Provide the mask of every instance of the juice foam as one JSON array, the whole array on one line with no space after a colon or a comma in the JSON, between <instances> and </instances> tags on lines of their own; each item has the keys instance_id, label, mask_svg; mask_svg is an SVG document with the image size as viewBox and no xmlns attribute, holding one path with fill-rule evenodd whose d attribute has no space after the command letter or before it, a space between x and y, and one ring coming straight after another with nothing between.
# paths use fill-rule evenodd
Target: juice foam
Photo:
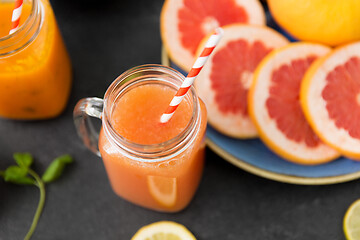
<instances>
[{"instance_id":1,"label":"juice foam","mask_svg":"<svg viewBox=\"0 0 360 240\"><path fill-rule=\"evenodd\" d=\"M168 86L157 84L147 84L135 88L126 93L117 103L113 111L111 119L112 124L117 133L124 137L129 141L140 144L157 144L173 138L185 129L190 120L192 114L191 110L191 106L187 101L182 101L172 118L166 123L160 123L160 117L166 109L176 92L175 90Z\"/></svg>"}]
</instances>

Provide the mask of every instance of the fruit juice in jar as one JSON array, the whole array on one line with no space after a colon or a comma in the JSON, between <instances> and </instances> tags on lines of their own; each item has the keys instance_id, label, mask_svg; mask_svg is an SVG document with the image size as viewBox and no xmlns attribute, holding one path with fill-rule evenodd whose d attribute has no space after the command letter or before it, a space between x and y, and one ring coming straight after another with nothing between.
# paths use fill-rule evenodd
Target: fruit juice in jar
<instances>
[{"instance_id":1,"label":"fruit juice in jar","mask_svg":"<svg viewBox=\"0 0 360 240\"><path fill-rule=\"evenodd\" d=\"M9 35L9 31L11 27L11 18L14 7L14 1L10 1L0 0L0 117L14 119L21 119L26 120L51 118L60 114L66 106L70 91L72 78L70 60L58 28L50 3L46 0L25 0L20 20L20 28L14 33Z\"/></svg>"},{"instance_id":2,"label":"fruit juice in jar","mask_svg":"<svg viewBox=\"0 0 360 240\"><path fill-rule=\"evenodd\" d=\"M191 89L181 103L172 118L166 123L160 123L160 117L169 104L176 91L174 86L159 79L148 80L145 78L134 85L124 89L120 95L105 97L104 110L102 117L103 123L99 138L99 149L112 187L115 193L127 200L141 206L160 211L173 212L180 211L188 205L195 193L200 181L203 169L205 145L204 138L206 127L206 108L202 101L194 94L195 90Z\"/></svg>"}]
</instances>

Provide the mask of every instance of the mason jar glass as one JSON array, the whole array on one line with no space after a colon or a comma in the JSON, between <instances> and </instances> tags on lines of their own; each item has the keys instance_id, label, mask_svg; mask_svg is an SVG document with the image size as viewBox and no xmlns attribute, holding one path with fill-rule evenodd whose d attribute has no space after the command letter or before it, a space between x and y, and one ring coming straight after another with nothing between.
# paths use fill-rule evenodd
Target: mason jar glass
<instances>
[{"instance_id":1,"label":"mason jar glass","mask_svg":"<svg viewBox=\"0 0 360 240\"><path fill-rule=\"evenodd\" d=\"M78 132L84 143L92 151L102 157L111 185L115 193L125 199L138 205L155 210L169 212L179 211L186 207L192 199L199 184L203 170L205 146L204 139L207 119L205 105L197 96L195 89L191 87L184 99L189 106L188 114L190 119L185 128L177 135L160 143L152 144L141 144L133 142L118 133L114 127L114 109L124 107L122 104L131 104L125 100L120 104L122 98L126 97L129 92L139 90L143 85L152 88L166 85L174 94L184 80L184 76L175 70L161 65L143 65L129 70L122 74L110 85L105 94L104 100L97 98L88 98L80 100L74 110L74 119ZM102 124L99 137L88 116L102 118ZM158 134L163 134L159 128ZM143 131L138 134L148 134Z\"/></svg>"},{"instance_id":2,"label":"mason jar glass","mask_svg":"<svg viewBox=\"0 0 360 240\"><path fill-rule=\"evenodd\" d=\"M60 114L66 106L70 91L72 79L70 60L61 35L59 31L51 5L47 0L24 0L20 26L14 33L8 35L11 25L11 16L14 5L14 1L4 0L0 0L0 117L14 119L28 120L52 118Z\"/></svg>"}]
</instances>

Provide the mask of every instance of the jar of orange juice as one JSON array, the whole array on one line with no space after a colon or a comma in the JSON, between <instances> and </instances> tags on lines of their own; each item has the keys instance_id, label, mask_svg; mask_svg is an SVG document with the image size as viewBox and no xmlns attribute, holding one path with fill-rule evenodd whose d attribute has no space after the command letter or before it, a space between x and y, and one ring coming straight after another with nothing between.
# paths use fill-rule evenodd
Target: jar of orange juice
<instances>
[{"instance_id":1,"label":"jar of orange juice","mask_svg":"<svg viewBox=\"0 0 360 240\"><path fill-rule=\"evenodd\" d=\"M15 119L42 119L54 117L60 114L65 107L68 99L70 90L72 77L69 57L60 34L52 9L48 0L24 0L20 22L20 26L17 31L9 35L9 31L11 27L12 12L14 8L14 1L4 0L0 0L0 117Z\"/></svg>"},{"instance_id":2,"label":"jar of orange juice","mask_svg":"<svg viewBox=\"0 0 360 240\"><path fill-rule=\"evenodd\" d=\"M80 100L74 110L74 120L79 134L86 146L102 157L111 185L115 193L127 200L138 205L155 210L169 212L180 211L188 205L195 193L200 181L203 169L205 144L204 139L207 118L206 109L202 101L198 97L195 90L192 86L168 123L160 123L160 118L183 81L185 77L175 70L164 66L156 65L143 65L129 70L118 77L110 86L105 94L104 100L97 98L88 98ZM102 125L99 138L87 116L102 118Z\"/></svg>"}]
</instances>

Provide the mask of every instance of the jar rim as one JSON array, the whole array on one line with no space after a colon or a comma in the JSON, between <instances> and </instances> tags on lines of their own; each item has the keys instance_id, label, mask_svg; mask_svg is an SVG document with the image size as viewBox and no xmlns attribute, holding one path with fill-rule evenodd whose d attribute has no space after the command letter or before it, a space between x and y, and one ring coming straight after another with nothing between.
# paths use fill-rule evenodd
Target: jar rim
<instances>
[{"instance_id":1,"label":"jar rim","mask_svg":"<svg viewBox=\"0 0 360 240\"><path fill-rule=\"evenodd\" d=\"M115 104L111 100L116 90L122 82L126 81L130 77L142 71L158 71L159 73L163 73L171 75L179 81L177 87L179 87L185 78L181 73L174 69L162 65L154 64L145 64L147 65L142 65L129 69L116 78L106 91L104 99L104 106L102 118L102 121L105 132L109 135L111 141L127 153L130 158L146 162L157 162L172 158L180 153L182 148L185 150L189 143L193 141L197 131L200 119L200 106L196 92L194 87L192 86L189 90L186 97L192 101L192 115L186 127L178 134L172 138L161 143L151 144L141 144L130 141L116 132L111 123L110 113L112 104ZM124 91L132 85L127 85L117 95L115 99ZM140 79L134 79L133 82L140 81ZM158 78L161 82L162 80L165 84L165 80ZM143 78L147 78L145 74Z\"/></svg>"},{"instance_id":2,"label":"jar rim","mask_svg":"<svg viewBox=\"0 0 360 240\"><path fill-rule=\"evenodd\" d=\"M31 0L31 9L30 13L24 23L14 32L5 36L0 37L0 44L4 42L4 46L0 46L0 57L12 54L23 49L31 43L36 37L39 33L42 25L44 16L43 15L43 6L40 0ZM9 48L18 44L23 40L27 38L29 38L26 42L22 44L18 47L6 51L2 54L1 50ZM38 27L35 32L32 33L33 29L38 21L39 21ZM39 16L39 19L36 18Z\"/></svg>"}]
</instances>

